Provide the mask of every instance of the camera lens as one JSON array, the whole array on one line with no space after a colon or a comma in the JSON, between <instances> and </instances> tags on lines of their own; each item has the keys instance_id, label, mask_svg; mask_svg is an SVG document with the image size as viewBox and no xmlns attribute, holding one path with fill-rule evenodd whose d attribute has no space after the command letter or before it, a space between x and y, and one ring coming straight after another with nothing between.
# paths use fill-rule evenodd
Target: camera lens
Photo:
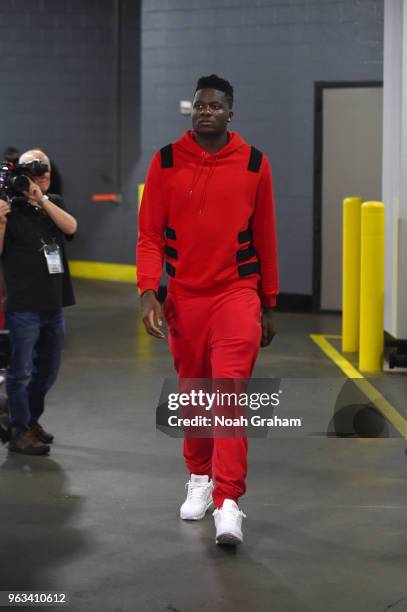
<instances>
[{"instance_id":1,"label":"camera lens","mask_svg":"<svg viewBox=\"0 0 407 612\"><path fill-rule=\"evenodd\" d=\"M29 181L27 177L23 175L19 175L12 178L11 181L12 186L16 191L20 192L29 191Z\"/></svg>"}]
</instances>

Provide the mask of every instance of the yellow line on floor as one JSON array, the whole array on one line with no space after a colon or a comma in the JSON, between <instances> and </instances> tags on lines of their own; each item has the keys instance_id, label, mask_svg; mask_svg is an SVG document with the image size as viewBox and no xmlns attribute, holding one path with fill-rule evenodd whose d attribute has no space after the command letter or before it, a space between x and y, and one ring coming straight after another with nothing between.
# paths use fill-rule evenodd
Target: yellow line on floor
<instances>
[{"instance_id":1,"label":"yellow line on floor","mask_svg":"<svg viewBox=\"0 0 407 612\"><path fill-rule=\"evenodd\" d=\"M343 373L349 378L354 379L354 383L403 437L407 440L407 421L383 396L364 376L360 371L356 368L336 349L331 345L327 338L341 338L337 336L318 334L310 334L310 338L315 342L328 358L332 360Z\"/></svg>"},{"instance_id":2,"label":"yellow line on floor","mask_svg":"<svg viewBox=\"0 0 407 612\"><path fill-rule=\"evenodd\" d=\"M348 378L364 378L362 374L344 357L332 346L325 335L315 334L311 334L310 337L329 358L339 367Z\"/></svg>"}]
</instances>

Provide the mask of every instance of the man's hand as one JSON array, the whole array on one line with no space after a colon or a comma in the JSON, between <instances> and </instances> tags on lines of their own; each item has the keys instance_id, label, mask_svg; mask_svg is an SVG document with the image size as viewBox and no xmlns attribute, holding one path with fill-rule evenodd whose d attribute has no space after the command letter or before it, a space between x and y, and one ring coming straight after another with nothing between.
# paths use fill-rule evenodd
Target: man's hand
<instances>
[{"instance_id":1,"label":"man's hand","mask_svg":"<svg viewBox=\"0 0 407 612\"><path fill-rule=\"evenodd\" d=\"M26 198L31 205L37 205L41 204L41 200L43 196L43 192L37 184L28 177L29 185L29 191L24 191L23 193Z\"/></svg>"},{"instance_id":2,"label":"man's hand","mask_svg":"<svg viewBox=\"0 0 407 612\"><path fill-rule=\"evenodd\" d=\"M10 212L10 207L9 203L4 200L0 199L0 224L5 225L7 222L7 216Z\"/></svg>"},{"instance_id":3,"label":"man's hand","mask_svg":"<svg viewBox=\"0 0 407 612\"><path fill-rule=\"evenodd\" d=\"M276 333L272 316L272 308L262 308L261 324L262 328L261 347L265 347L269 345Z\"/></svg>"},{"instance_id":4,"label":"man's hand","mask_svg":"<svg viewBox=\"0 0 407 612\"><path fill-rule=\"evenodd\" d=\"M163 320L162 309L160 304L153 290L148 290L141 296L142 316L143 323L146 329L147 333L158 338L165 339L165 335L159 328L162 324Z\"/></svg>"}]
</instances>

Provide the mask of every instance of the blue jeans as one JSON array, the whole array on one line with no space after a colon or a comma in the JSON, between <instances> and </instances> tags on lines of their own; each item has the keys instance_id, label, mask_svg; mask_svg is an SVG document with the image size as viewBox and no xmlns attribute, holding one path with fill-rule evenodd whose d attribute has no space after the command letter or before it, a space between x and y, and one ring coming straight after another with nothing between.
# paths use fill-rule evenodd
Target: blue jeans
<instances>
[{"instance_id":1,"label":"blue jeans","mask_svg":"<svg viewBox=\"0 0 407 612\"><path fill-rule=\"evenodd\" d=\"M14 312L6 313L5 321L6 327L10 332L11 350L10 364L7 370L6 385L12 426L16 432L26 431L37 422L44 410L44 403L45 395L55 382L61 362L61 353L64 335L64 318L63 313L61 309L50 311L26 312Z\"/></svg>"}]
</instances>

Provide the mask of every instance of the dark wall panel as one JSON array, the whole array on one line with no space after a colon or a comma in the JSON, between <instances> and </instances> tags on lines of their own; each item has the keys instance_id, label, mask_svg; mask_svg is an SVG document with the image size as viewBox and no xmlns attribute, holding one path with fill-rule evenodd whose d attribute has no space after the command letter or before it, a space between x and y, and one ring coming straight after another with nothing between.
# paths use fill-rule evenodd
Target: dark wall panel
<instances>
[{"instance_id":1,"label":"dark wall panel","mask_svg":"<svg viewBox=\"0 0 407 612\"><path fill-rule=\"evenodd\" d=\"M71 258L100 261L127 262L134 260L135 224L135 187L131 190L129 177L140 150L140 10L139 3L133 0L57 0L15 0L0 3L0 80L1 84L0 103L0 151L13 144L22 151L37 146L45 148L56 163L62 175L66 202L80 222L79 234L69 250ZM91 201L92 194L116 192L124 190L124 202L119 206L110 203L96 204Z\"/></svg>"}]
</instances>

